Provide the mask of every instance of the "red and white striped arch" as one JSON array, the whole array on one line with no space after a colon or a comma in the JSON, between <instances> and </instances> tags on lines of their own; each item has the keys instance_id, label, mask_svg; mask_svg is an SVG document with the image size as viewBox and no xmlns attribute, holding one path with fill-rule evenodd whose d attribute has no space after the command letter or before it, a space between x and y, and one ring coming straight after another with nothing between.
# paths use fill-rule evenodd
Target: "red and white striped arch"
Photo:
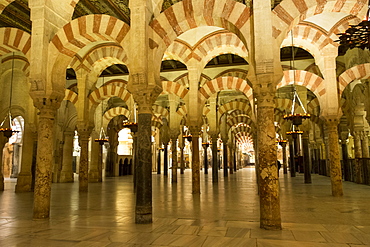
<instances>
[{"instance_id":1,"label":"red and white striped arch","mask_svg":"<svg viewBox=\"0 0 370 247\"><path fill-rule=\"evenodd\" d=\"M89 96L89 98L91 105L97 105L103 100L115 96L120 98L124 101L126 102L131 96L131 95L125 88L116 86L114 85L105 85L93 91Z\"/></svg>"},{"instance_id":2,"label":"red and white striped arch","mask_svg":"<svg viewBox=\"0 0 370 247\"><path fill-rule=\"evenodd\" d=\"M110 109L104 113L103 118L106 123L109 123L110 120L117 116L123 115L124 116L128 119L130 118L130 111L127 109L123 107L115 107Z\"/></svg>"},{"instance_id":3,"label":"red and white striped arch","mask_svg":"<svg viewBox=\"0 0 370 247\"><path fill-rule=\"evenodd\" d=\"M11 3L16 0L0 0L0 15L4 9Z\"/></svg>"},{"instance_id":4,"label":"red and white striped arch","mask_svg":"<svg viewBox=\"0 0 370 247\"><path fill-rule=\"evenodd\" d=\"M123 46L123 41L129 30L129 26L124 22L114 17L106 15L87 15L76 19L67 24L52 38L51 42L52 46L58 50L59 52L68 56L72 57L84 47L93 42L102 41L112 41Z\"/></svg>"},{"instance_id":5,"label":"red and white striped arch","mask_svg":"<svg viewBox=\"0 0 370 247\"><path fill-rule=\"evenodd\" d=\"M183 118L186 117L187 113L187 107L184 105L182 105L177 111L176 113L183 117Z\"/></svg>"},{"instance_id":6,"label":"red and white striped arch","mask_svg":"<svg viewBox=\"0 0 370 247\"><path fill-rule=\"evenodd\" d=\"M152 108L154 115L158 116L159 117L163 117L167 118L169 114L168 110L165 108L159 105L153 105Z\"/></svg>"},{"instance_id":7,"label":"red and white striped arch","mask_svg":"<svg viewBox=\"0 0 370 247\"><path fill-rule=\"evenodd\" d=\"M355 80L366 79L370 78L370 63L365 63L367 64L363 64L355 66L347 70L338 77L339 85L339 96L341 97L342 94L345 87Z\"/></svg>"},{"instance_id":8,"label":"red and white striped arch","mask_svg":"<svg viewBox=\"0 0 370 247\"><path fill-rule=\"evenodd\" d=\"M185 73L183 74L175 79L174 78L174 82L175 82L179 83L185 87L189 87L189 84L188 73ZM204 84L208 81L213 80L210 77L202 73L199 80L199 85L203 85Z\"/></svg>"},{"instance_id":9,"label":"red and white striped arch","mask_svg":"<svg viewBox=\"0 0 370 247\"><path fill-rule=\"evenodd\" d=\"M163 60L170 60L170 59L179 61L183 63L184 64L186 64L185 60L189 60L187 59L192 53L192 48L187 44L178 40L175 40L167 49L165 53L164 54Z\"/></svg>"},{"instance_id":10,"label":"red and white striped arch","mask_svg":"<svg viewBox=\"0 0 370 247\"><path fill-rule=\"evenodd\" d=\"M229 127L230 128L239 124L247 124L248 126L252 126L254 124L251 118L245 115L239 115L235 117L228 117L227 122L227 124Z\"/></svg>"},{"instance_id":11,"label":"red and white striped arch","mask_svg":"<svg viewBox=\"0 0 370 247\"><path fill-rule=\"evenodd\" d=\"M104 86L108 85L112 85L120 87L124 87L125 88L127 86L128 82L126 80L122 79L112 79L104 83Z\"/></svg>"},{"instance_id":12,"label":"red and white striped arch","mask_svg":"<svg viewBox=\"0 0 370 247\"><path fill-rule=\"evenodd\" d=\"M163 12L149 24L153 31L151 39L152 46L159 46L158 53L162 58L165 51L178 36L191 29L201 26L216 26L224 28L232 32L237 33L241 36L249 33L249 25L246 23L249 21L251 13L251 9L244 4L231 0L184 0L175 4Z\"/></svg>"},{"instance_id":13,"label":"red and white striped arch","mask_svg":"<svg viewBox=\"0 0 370 247\"><path fill-rule=\"evenodd\" d=\"M320 103L318 99L316 98L315 98L309 102L307 106L307 110L312 116L312 114L316 114L316 110L319 109Z\"/></svg>"},{"instance_id":14,"label":"red and white striped arch","mask_svg":"<svg viewBox=\"0 0 370 247\"><path fill-rule=\"evenodd\" d=\"M151 126L159 129L163 126L163 122L161 117L156 117L158 116L153 115L151 121Z\"/></svg>"},{"instance_id":15,"label":"red and white striped arch","mask_svg":"<svg viewBox=\"0 0 370 247\"><path fill-rule=\"evenodd\" d=\"M201 102L205 102L211 95L223 90L236 90L240 91L246 95L250 102L252 102L253 98L253 93L252 88L248 85L246 81L239 78L231 77L220 77L209 81L205 84L199 89Z\"/></svg>"},{"instance_id":16,"label":"red and white striped arch","mask_svg":"<svg viewBox=\"0 0 370 247\"><path fill-rule=\"evenodd\" d=\"M189 90L179 83L171 81L162 81L162 90L163 88L162 94L173 94L183 99L184 99L187 94Z\"/></svg>"},{"instance_id":17,"label":"red and white striped arch","mask_svg":"<svg viewBox=\"0 0 370 247\"><path fill-rule=\"evenodd\" d=\"M229 76L240 78L247 81L248 72L247 70L237 69L230 69L222 72L213 78Z\"/></svg>"},{"instance_id":18,"label":"red and white striped arch","mask_svg":"<svg viewBox=\"0 0 370 247\"><path fill-rule=\"evenodd\" d=\"M14 28L4 27L6 28L0 28L0 56L16 51L20 51L26 56L29 61L30 59L30 53L29 53L31 46L31 35L21 30Z\"/></svg>"},{"instance_id":19,"label":"red and white striped arch","mask_svg":"<svg viewBox=\"0 0 370 247\"><path fill-rule=\"evenodd\" d=\"M71 103L76 104L76 103L78 100L78 94L71 90L67 89L65 89L65 95L64 100L70 101Z\"/></svg>"},{"instance_id":20,"label":"red and white striped arch","mask_svg":"<svg viewBox=\"0 0 370 247\"><path fill-rule=\"evenodd\" d=\"M100 63L99 68L95 68L95 70L99 71L103 68L109 67L112 63L117 64L127 64L127 57L126 53L123 48L117 45L112 44L108 44L104 47L99 46L91 51L84 57L82 59L78 57L74 57L70 65L72 67L77 71L81 65L87 70L85 71L90 71Z\"/></svg>"},{"instance_id":21,"label":"red and white striped arch","mask_svg":"<svg viewBox=\"0 0 370 247\"><path fill-rule=\"evenodd\" d=\"M234 54L239 56L247 60L248 56L248 52L246 47L237 35L233 33L218 33L214 35L209 37L201 42L194 50L194 54L193 58L202 63L200 66L205 67L207 63L215 57L224 54Z\"/></svg>"},{"instance_id":22,"label":"red and white striped arch","mask_svg":"<svg viewBox=\"0 0 370 247\"><path fill-rule=\"evenodd\" d=\"M221 116L226 112L238 110L243 112L248 115L251 115L252 113L252 109L249 103L250 102L238 100L233 100L235 101L231 101L222 105L218 108L218 111Z\"/></svg>"},{"instance_id":23,"label":"red and white striped arch","mask_svg":"<svg viewBox=\"0 0 370 247\"><path fill-rule=\"evenodd\" d=\"M285 35L291 27L292 23L298 19L303 20L309 17L327 12L340 12L345 13L356 16L360 12L362 8L367 7L366 4L367 1L361 0L327 0L323 1L313 0L284 0L277 6L276 6L272 12L273 34L274 37L280 39L278 40L283 40Z\"/></svg>"},{"instance_id":24,"label":"red and white striped arch","mask_svg":"<svg viewBox=\"0 0 370 247\"><path fill-rule=\"evenodd\" d=\"M326 90L324 84L324 80L320 77L310 72L305 71L301 70L287 70L289 71L284 71L284 75L282 81L277 85L277 89L278 88L291 84L295 83L297 85L303 86L310 90L320 99L326 92Z\"/></svg>"}]
</instances>

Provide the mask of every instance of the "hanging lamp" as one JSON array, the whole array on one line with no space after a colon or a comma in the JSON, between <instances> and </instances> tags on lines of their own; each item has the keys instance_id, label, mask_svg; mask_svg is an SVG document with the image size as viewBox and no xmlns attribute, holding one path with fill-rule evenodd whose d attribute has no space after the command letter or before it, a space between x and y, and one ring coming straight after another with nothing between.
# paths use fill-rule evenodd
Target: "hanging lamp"
<instances>
[{"instance_id":1,"label":"hanging lamp","mask_svg":"<svg viewBox=\"0 0 370 247\"><path fill-rule=\"evenodd\" d=\"M100 133L99 134L99 138L94 140L96 142L100 144L98 145L105 145L103 144L109 141L107 137L106 136L103 126L103 117L104 113L103 115L104 109L104 101L101 102L102 108L101 125ZM104 76L103 78L103 86L104 84Z\"/></svg>"},{"instance_id":2,"label":"hanging lamp","mask_svg":"<svg viewBox=\"0 0 370 247\"><path fill-rule=\"evenodd\" d=\"M12 129L12 118L11 114L12 98L12 91L14 72L14 51L12 54L12 68L11 75L10 88L9 103L9 107L8 112L5 117L0 126L0 132L2 132L5 137L9 139L13 134L13 133L17 133L20 131Z\"/></svg>"},{"instance_id":3,"label":"hanging lamp","mask_svg":"<svg viewBox=\"0 0 370 247\"><path fill-rule=\"evenodd\" d=\"M293 77L293 99L291 111L289 114L284 115L283 119L292 121L292 130L289 132L300 131L293 126L298 126L302 124L302 120L310 118L310 115L306 110L297 92L295 82L296 84L295 72L294 70ZM295 68L294 61L295 63L294 48L293 31L291 31L292 45L292 53L291 68ZM297 102L302 108L304 113L297 113L295 107L295 103ZM288 131L287 134L289 133Z\"/></svg>"},{"instance_id":4,"label":"hanging lamp","mask_svg":"<svg viewBox=\"0 0 370 247\"><path fill-rule=\"evenodd\" d=\"M341 46L345 48L346 51L349 47L349 49L358 48L365 50L363 49L369 49L370 51L370 21L369 17L370 9L370 0L369 0L367 13L363 21L356 25L350 25L350 29L349 27L344 33L340 33L338 34L339 38L340 39L335 42L339 42Z\"/></svg>"},{"instance_id":5,"label":"hanging lamp","mask_svg":"<svg viewBox=\"0 0 370 247\"><path fill-rule=\"evenodd\" d=\"M126 128L128 128L132 131L130 132L136 133L138 130L138 124L136 120L136 103L134 103L134 122L130 122L130 121L123 122L123 126Z\"/></svg>"}]
</instances>

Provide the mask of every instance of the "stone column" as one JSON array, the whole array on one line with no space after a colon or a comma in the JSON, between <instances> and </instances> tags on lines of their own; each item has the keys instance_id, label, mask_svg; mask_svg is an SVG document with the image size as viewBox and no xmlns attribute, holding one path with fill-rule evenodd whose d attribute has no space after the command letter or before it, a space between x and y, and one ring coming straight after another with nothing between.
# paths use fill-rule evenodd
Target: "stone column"
<instances>
[{"instance_id":1,"label":"stone column","mask_svg":"<svg viewBox=\"0 0 370 247\"><path fill-rule=\"evenodd\" d=\"M172 183L177 183L177 170L178 166L177 153L177 137L178 135L176 134L171 136L171 142L172 160Z\"/></svg>"},{"instance_id":2,"label":"stone column","mask_svg":"<svg viewBox=\"0 0 370 247\"><path fill-rule=\"evenodd\" d=\"M228 150L227 146L228 147L226 142L223 142L223 163L224 177L228 177Z\"/></svg>"},{"instance_id":3,"label":"stone column","mask_svg":"<svg viewBox=\"0 0 370 247\"><path fill-rule=\"evenodd\" d=\"M304 160L304 182L307 183L312 183L311 176L311 163L310 159L309 140L308 136L309 137L307 132L305 132L302 137L303 152Z\"/></svg>"},{"instance_id":4,"label":"stone column","mask_svg":"<svg viewBox=\"0 0 370 247\"><path fill-rule=\"evenodd\" d=\"M362 164L360 160L362 158L362 154L361 135L361 131L354 131L353 138L354 136L354 142L355 160L355 182L358 183L362 183L362 169L361 164Z\"/></svg>"},{"instance_id":5,"label":"stone column","mask_svg":"<svg viewBox=\"0 0 370 247\"><path fill-rule=\"evenodd\" d=\"M182 137L181 136L180 144L179 142L180 150L180 174L184 174L185 166L184 155L184 151L185 143Z\"/></svg>"},{"instance_id":6,"label":"stone column","mask_svg":"<svg viewBox=\"0 0 370 247\"><path fill-rule=\"evenodd\" d=\"M64 134L63 155L63 161L60 179L60 183L73 182L74 180L72 167L73 157L73 149L74 131L65 131Z\"/></svg>"},{"instance_id":7,"label":"stone column","mask_svg":"<svg viewBox=\"0 0 370 247\"><path fill-rule=\"evenodd\" d=\"M212 141L212 182L214 183L218 183L218 165L217 148L217 142L218 136L217 134L213 134L211 135Z\"/></svg>"},{"instance_id":8,"label":"stone column","mask_svg":"<svg viewBox=\"0 0 370 247\"><path fill-rule=\"evenodd\" d=\"M233 174L234 172L234 161L233 152L234 152L232 143L229 142L228 147L229 152L228 153L228 162L230 170L230 174Z\"/></svg>"},{"instance_id":9,"label":"stone column","mask_svg":"<svg viewBox=\"0 0 370 247\"><path fill-rule=\"evenodd\" d=\"M0 137L0 161L1 159L0 166L0 191L4 191L4 184L3 167L3 149L8 139L3 136L3 134L1 134Z\"/></svg>"},{"instance_id":10,"label":"stone column","mask_svg":"<svg viewBox=\"0 0 370 247\"><path fill-rule=\"evenodd\" d=\"M344 169L344 177L345 181L349 181L348 166L348 151L346 141L346 137L341 139L341 143L342 157Z\"/></svg>"},{"instance_id":11,"label":"stone column","mask_svg":"<svg viewBox=\"0 0 370 247\"><path fill-rule=\"evenodd\" d=\"M327 130L328 134L328 145L329 157L330 173L332 189L332 195L337 197L338 196L343 196L342 178L341 163L340 165L339 145L338 126L339 122L338 119L334 118L328 118L326 121Z\"/></svg>"},{"instance_id":12,"label":"stone column","mask_svg":"<svg viewBox=\"0 0 370 247\"><path fill-rule=\"evenodd\" d=\"M30 192L32 188L32 171L31 173L33 154L34 138L34 134L32 131L32 126L29 124L25 124L23 140L22 157L21 171L18 175L17 183L15 188L15 192Z\"/></svg>"},{"instance_id":13,"label":"stone column","mask_svg":"<svg viewBox=\"0 0 370 247\"><path fill-rule=\"evenodd\" d=\"M54 132L53 134L54 123L54 119L56 111L59 106L57 102L47 99L41 99L39 104L35 103L40 111L39 114L38 135L37 156L36 174L34 193L33 218L36 219L45 219L49 218L50 208L51 184L52 174L53 152Z\"/></svg>"},{"instance_id":14,"label":"stone column","mask_svg":"<svg viewBox=\"0 0 370 247\"><path fill-rule=\"evenodd\" d=\"M133 158L133 182L134 192L136 192L137 184L137 173L138 155L138 149L137 136L137 132L132 132L131 130L131 133L130 133L133 139L133 150L132 154Z\"/></svg>"},{"instance_id":15,"label":"stone column","mask_svg":"<svg viewBox=\"0 0 370 247\"><path fill-rule=\"evenodd\" d=\"M194 126L190 129L192 136L192 194L200 194L200 169L199 140L199 128Z\"/></svg>"},{"instance_id":16,"label":"stone column","mask_svg":"<svg viewBox=\"0 0 370 247\"><path fill-rule=\"evenodd\" d=\"M264 84L259 88L258 88L256 93L257 103L257 133L258 137L257 140L258 152L259 174L260 213L260 227L266 229L273 230L271 229L280 230L281 228L280 204L279 189L279 184L276 159L277 155L275 139L274 112L274 101L275 93L268 92L266 87L263 91Z\"/></svg>"},{"instance_id":17,"label":"stone column","mask_svg":"<svg viewBox=\"0 0 370 247\"><path fill-rule=\"evenodd\" d=\"M135 222L140 224L151 223L152 221L152 174L151 167L152 169L151 160L151 122L152 114L148 112L141 112L140 109L141 106L139 105L138 123L137 142L137 149L138 157L136 170L137 170L136 177L137 175L136 186L136 199L135 218Z\"/></svg>"},{"instance_id":18,"label":"stone column","mask_svg":"<svg viewBox=\"0 0 370 247\"><path fill-rule=\"evenodd\" d=\"M168 143L164 143L164 169L163 167L164 171L164 176L168 176Z\"/></svg>"},{"instance_id":19,"label":"stone column","mask_svg":"<svg viewBox=\"0 0 370 247\"><path fill-rule=\"evenodd\" d=\"M88 157L88 147L90 135L91 131L90 131L86 128L79 128L78 133L79 139L79 143L81 150L80 155L79 176L79 191L82 192L87 192L88 190L88 170L89 166Z\"/></svg>"},{"instance_id":20,"label":"stone column","mask_svg":"<svg viewBox=\"0 0 370 247\"><path fill-rule=\"evenodd\" d=\"M361 144L362 154L362 158L369 158L369 141L368 132L366 131L362 131L361 134Z\"/></svg>"},{"instance_id":21,"label":"stone column","mask_svg":"<svg viewBox=\"0 0 370 247\"><path fill-rule=\"evenodd\" d=\"M204 144L202 145L204 149L204 173L207 174L208 174L208 158L207 151L209 144Z\"/></svg>"},{"instance_id":22,"label":"stone column","mask_svg":"<svg viewBox=\"0 0 370 247\"><path fill-rule=\"evenodd\" d=\"M161 174L161 148L158 149L157 165L157 174Z\"/></svg>"},{"instance_id":23,"label":"stone column","mask_svg":"<svg viewBox=\"0 0 370 247\"><path fill-rule=\"evenodd\" d=\"M101 168L102 166L102 148L103 142L101 146L99 142L95 142L95 139L99 138L99 134L94 131L92 132L91 133L91 140L90 144L91 152L90 154L89 165L88 180L90 183L101 182L101 174L99 177L99 164Z\"/></svg>"},{"instance_id":24,"label":"stone column","mask_svg":"<svg viewBox=\"0 0 370 247\"><path fill-rule=\"evenodd\" d=\"M286 152L287 150L286 149L287 143L285 142L281 144L282 148L283 162L283 173L286 174L287 174L287 152Z\"/></svg>"}]
</instances>

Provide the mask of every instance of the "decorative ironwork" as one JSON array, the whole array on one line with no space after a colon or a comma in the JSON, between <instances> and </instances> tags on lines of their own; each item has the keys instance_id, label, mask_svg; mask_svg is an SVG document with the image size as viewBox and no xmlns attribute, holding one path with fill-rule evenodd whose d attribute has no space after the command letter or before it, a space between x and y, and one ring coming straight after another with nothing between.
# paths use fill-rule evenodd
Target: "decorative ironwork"
<instances>
[{"instance_id":1,"label":"decorative ironwork","mask_svg":"<svg viewBox=\"0 0 370 247\"><path fill-rule=\"evenodd\" d=\"M13 51L12 60L12 68L11 75L10 88L9 103L9 107L8 112L0 126L0 130L6 138L10 138L13 134L14 133L18 133L19 131L12 129L12 118L11 114L12 98L12 92L14 73L14 53ZM9 126L6 125L9 124Z\"/></svg>"},{"instance_id":2,"label":"decorative ironwork","mask_svg":"<svg viewBox=\"0 0 370 247\"><path fill-rule=\"evenodd\" d=\"M123 125L123 127L128 128L132 131L130 132L136 133L138 130L138 123L130 122L124 122Z\"/></svg>"},{"instance_id":3,"label":"decorative ironwork","mask_svg":"<svg viewBox=\"0 0 370 247\"><path fill-rule=\"evenodd\" d=\"M368 10L365 18L363 21L356 25L350 25L350 29L349 27L344 33L340 33L338 34L339 38L340 39L335 42L339 42L342 47L346 50L348 49L359 48L364 50L365 48L370 49L370 22L369 18L370 4L370 0L369 1L368 6Z\"/></svg>"}]
</instances>

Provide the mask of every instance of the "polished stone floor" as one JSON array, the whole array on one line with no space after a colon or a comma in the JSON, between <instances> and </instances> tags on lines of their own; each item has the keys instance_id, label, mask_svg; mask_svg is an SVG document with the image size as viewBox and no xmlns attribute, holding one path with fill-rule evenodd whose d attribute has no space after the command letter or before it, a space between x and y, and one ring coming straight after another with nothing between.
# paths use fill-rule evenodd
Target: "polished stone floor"
<instances>
[{"instance_id":1,"label":"polished stone floor","mask_svg":"<svg viewBox=\"0 0 370 247\"><path fill-rule=\"evenodd\" d=\"M51 215L49 220L32 221L32 193L14 193L15 180L5 180L5 191L0 193L0 246L150 246L248 246L268 247L276 246L321 247L370 246L370 187L349 182L344 182L344 196L340 198L331 197L330 181L328 177L313 175L311 184L304 184L302 175L292 178L286 175L280 174L281 198L281 212L283 231L267 231L259 228L259 201L253 168L245 168L226 178L219 172L219 183L213 186L210 174L201 176L201 196L191 195L191 171L187 170L185 174L179 177L178 184L172 185L169 177L153 174L153 224L143 225L134 225L134 206L135 197L132 184L132 176L108 178L102 183L89 184L89 192L84 194L78 193L78 183L52 185Z\"/></svg>"}]
</instances>

